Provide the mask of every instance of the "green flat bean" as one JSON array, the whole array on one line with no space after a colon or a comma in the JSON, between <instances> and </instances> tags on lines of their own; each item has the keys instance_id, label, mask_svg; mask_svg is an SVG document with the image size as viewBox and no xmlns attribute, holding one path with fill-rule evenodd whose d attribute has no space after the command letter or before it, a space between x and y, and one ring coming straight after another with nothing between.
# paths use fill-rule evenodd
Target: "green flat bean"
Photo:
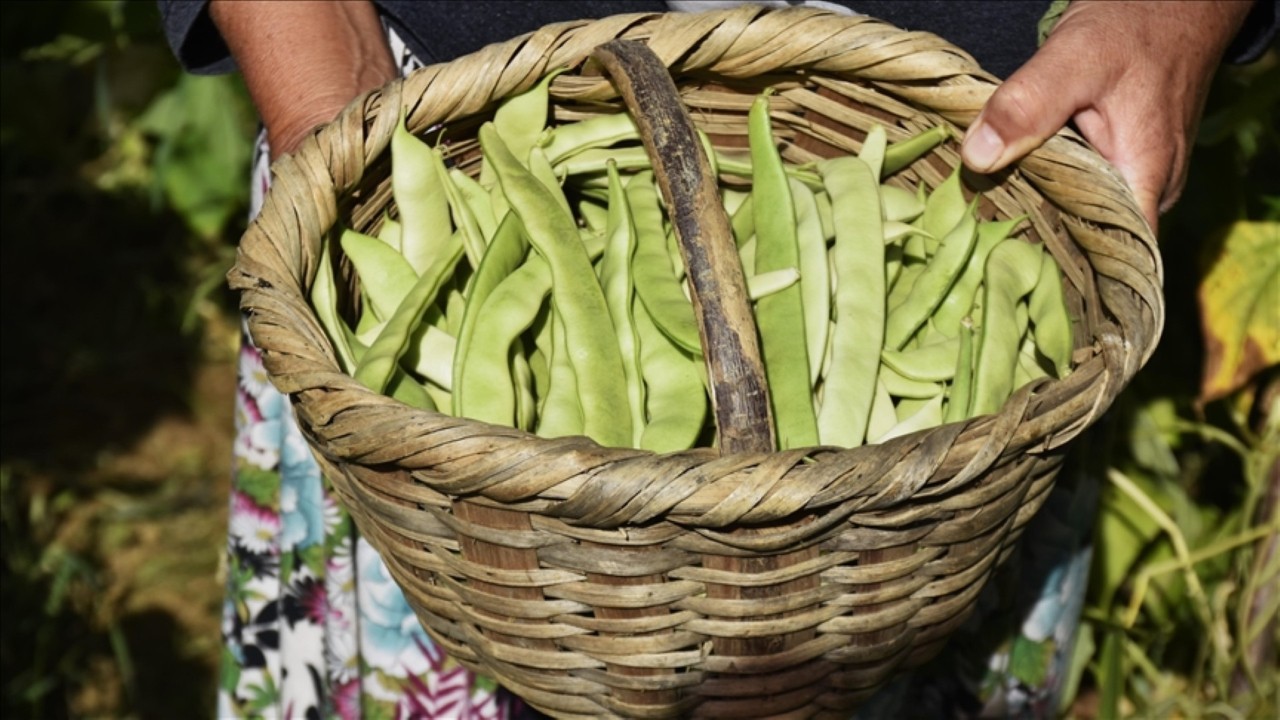
<instances>
[{"instance_id":1,"label":"green flat bean","mask_svg":"<svg viewBox=\"0 0 1280 720\"><path fill-rule=\"evenodd\" d=\"M487 247L486 238L469 205L462 196L456 184L452 182L443 161L443 157L438 150L431 154L431 160L438 176L440 184L444 191L452 219L471 267L477 267Z\"/></svg>"},{"instance_id":2,"label":"green flat bean","mask_svg":"<svg viewBox=\"0 0 1280 720\"><path fill-rule=\"evenodd\" d=\"M828 322L826 351L824 354L819 382L814 391L814 398L815 414L820 410L825 392L826 380L830 377L832 370L832 360L836 323L832 320Z\"/></svg>"},{"instance_id":3,"label":"green flat bean","mask_svg":"<svg viewBox=\"0 0 1280 720\"><path fill-rule=\"evenodd\" d=\"M412 407L433 411L437 410L436 404L425 388L401 369L396 370L387 387L387 394L394 399Z\"/></svg>"},{"instance_id":4,"label":"green flat bean","mask_svg":"<svg viewBox=\"0 0 1280 720\"><path fill-rule=\"evenodd\" d=\"M535 427L537 403L532 391L533 379L533 374L528 361L523 353L515 352L511 354L512 362L512 376L515 388L515 411L516 427L523 430L530 431Z\"/></svg>"},{"instance_id":5,"label":"green flat bean","mask_svg":"<svg viewBox=\"0 0 1280 720\"><path fill-rule=\"evenodd\" d=\"M947 126L939 125L923 131L905 140L889 145L885 152L884 162L881 177L892 174L909 165L952 136Z\"/></svg>"},{"instance_id":6,"label":"green flat bean","mask_svg":"<svg viewBox=\"0 0 1280 720\"><path fill-rule=\"evenodd\" d=\"M501 218L495 217L492 199L487 191L474 179L457 168L448 168L448 179L452 184L457 194L466 205L470 212L470 217L474 220L486 242L493 237Z\"/></svg>"},{"instance_id":7,"label":"green flat bean","mask_svg":"<svg viewBox=\"0 0 1280 720\"><path fill-rule=\"evenodd\" d=\"M496 110L491 126L506 148L518 159L527 158L529 151L537 145L547 126L550 105L549 86L556 76L565 72L568 68L556 68L547 73L532 87L503 101ZM486 153L481 169L480 184L485 187L492 187L497 180Z\"/></svg>"},{"instance_id":8,"label":"green flat bean","mask_svg":"<svg viewBox=\"0 0 1280 720\"><path fill-rule=\"evenodd\" d=\"M454 373L457 380L453 392L454 414L496 424L512 425L516 418L516 398L510 358L513 345L518 342L519 335L532 325L552 287L552 272L542 256L529 255L525 262L498 283L483 301L478 312L466 354L455 355ZM572 435L582 430L576 426Z\"/></svg>"},{"instance_id":9,"label":"green flat bean","mask_svg":"<svg viewBox=\"0 0 1280 720\"><path fill-rule=\"evenodd\" d=\"M651 173L643 173L632 177L627 184L626 193L636 233L636 247L632 262L633 280L636 292L659 328L681 347L692 354L701 355L701 341L691 302L686 296L675 274L662 225L662 213L656 186L653 182Z\"/></svg>"},{"instance_id":10,"label":"green flat bean","mask_svg":"<svg viewBox=\"0 0 1280 720\"><path fill-rule=\"evenodd\" d=\"M810 387L816 385L826 349L828 323L831 316L832 295L826 243L822 233L821 223L814 193L798 180L790 179L789 183L795 212L796 235L799 252L800 289L810 374Z\"/></svg>"},{"instance_id":11,"label":"green flat bean","mask_svg":"<svg viewBox=\"0 0 1280 720\"><path fill-rule=\"evenodd\" d=\"M961 320L958 341L958 348L953 379L951 383L944 419L945 423L959 422L968 418L971 398L973 370L973 361L975 340L973 322L967 317Z\"/></svg>"},{"instance_id":12,"label":"green flat bean","mask_svg":"<svg viewBox=\"0 0 1280 720\"><path fill-rule=\"evenodd\" d=\"M441 327L451 336L456 337L461 330L462 322L465 315L467 303L464 294L455 285L460 281L461 277L456 274L453 278L455 287L449 289L446 299L443 317L433 323Z\"/></svg>"},{"instance_id":13,"label":"green flat bean","mask_svg":"<svg viewBox=\"0 0 1280 720\"><path fill-rule=\"evenodd\" d=\"M928 263L940 243L928 237L922 232L908 234L902 243L903 255L904 262L910 262L922 265Z\"/></svg>"},{"instance_id":14,"label":"green flat bean","mask_svg":"<svg viewBox=\"0 0 1280 720\"><path fill-rule=\"evenodd\" d=\"M538 405L541 399L546 397L550 383L548 357L539 349L534 347L526 353L528 366L532 376L532 386L535 403L533 410L534 414L534 422L524 429L532 430L536 427L537 415L539 411ZM534 323L536 329L540 323L548 314L549 308L544 304L540 309L540 313ZM524 343L527 351L529 343ZM518 350L515 354L520 355Z\"/></svg>"},{"instance_id":15,"label":"green flat bean","mask_svg":"<svg viewBox=\"0 0 1280 720\"><path fill-rule=\"evenodd\" d=\"M549 127L538 141L551 164L557 166L569 158L589 150L607 148L622 142L638 142L640 138L634 119L626 112L620 112Z\"/></svg>"},{"instance_id":16,"label":"green flat bean","mask_svg":"<svg viewBox=\"0 0 1280 720\"><path fill-rule=\"evenodd\" d=\"M439 257L432 266L424 271L388 319L369 349L360 360L355 370L354 378L375 392L384 392L408 346L413 331L417 323L433 300L460 257L460 250L449 257Z\"/></svg>"},{"instance_id":17,"label":"green flat bean","mask_svg":"<svg viewBox=\"0 0 1280 720\"><path fill-rule=\"evenodd\" d=\"M858 154L859 158L871 168L874 176L878 179L882 176L882 172L887 146L887 134L885 128L879 124L875 124L868 133Z\"/></svg>"},{"instance_id":18,"label":"green flat bean","mask_svg":"<svg viewBox=\"0 0 1280 720\"><path fill-rule=\"evenodd\" d=\"M928 234L921 229L909 224L897 221L888 221L883 224L884 239L885 244L897 242L914 235L924 237ZM918 259L923 260L927 259L922 252Z\"/></svg>"},{"instance_id":19,"label":"green flat bean","mask_svg":"<svg viewBox=\"0 0 1280 720\"><path fill-rule=\"evenodd\" d=\"M372 332L368 331L362 336L353 330L343 321L339 319L341 324L340 328L352 353L356 366L367 352L370 344L377 339L377 335L384 325L380 323L372 328ZM349 374L354 372L354 368Z\"/></svg>"},{"instance_id":20,"label":"green flat bean","mask_svg":"<svg viewBox=\"0 0 1280 720\"><path fill-rule=\"evenodd\" d=\"M670 262L676 281L687 300L692 303L691 291L686 280L687 273L679 243L674 226L668 223L664 223L664 237L666 244L667 256Z\"/></svg>"},{"instance_id":21,"label":"green flat bean","mask_svg":"<svg viewBox=\"0 0 1280 720\"><path fill-rule=\"evenodd\" d=\"M551 192L512 155L493 128L487 124L481 127L479 134L482 148L493 163L495 173L511 207L524 224L532 246L547 262L553 279L552 300L555 310L563 320L565 339L578 387L585 433L599 443L608 446L628 446L632 435L628 416L619 417L616 412L627 402L625 378L619 349L615 341L602 289L596 280L589 256L581 243L571 214L562 207Z\"/></svg>"},{"instance_id":22,"label":"green flat bean","mask_svg":"<svg viewBox=\"0 0 1280 720\"><path fill-rule=\"evenodd\" d=\"M896 278L890 287L886 303L888 308L898 307L910 293L918 278L924 273L925 263L913 262L903 258L900 263ZM886 251L891 250L896 246L890 246Z\"/></svg>"},{"instance_id":23,"label":"green flat bean","mask_svg":"<svg viewBox=\"0 0 1280 720\"><path fill-rule=\"evenodd\" d=\"M549 371L550 379L548 392L542 403L536 434L545 437L561 437L585 434L585 427L576 374L569 349L564 320L553 309L551 316L551 328L552 350L549 360Z\"/></svg>"},{"instance_id":24,"label":"green flat bean","mask_svg":"<svg viewBox=\"0 0 1280 720\"><path fill-rule=\"evenodd\" d=\"M326 238L322 244L319 262L315 278L312 284L309 298L320 322L335 350L341 369L348 374L352 372L356 364L345 326L337 310L337 293L332 264L332 250L330 241Z\"/></svg>"},{"instance_id":25,"label":"green flat bean","mask_svg":"<svg viewBox=\"0 0 1280 720\"><path fill-rule=\"evenodd\" d=\"M535 147L530 151L525 165L529 172L542 183L550 195L561 207L566 215L572 218L572 208L562 188L559 177L548 161L542 149Z\"/></svg>"},{"instance_id":26,"label":"green flat bean","mask_svg":"<svg viewBox=\"0 0 1280 720\"><path fill-rule=\"evenodd\" d=\"M452 389L454 373L453 366L457 344L456 338L445 330L434 325L422 324L413 331L403 362L423 377L447 391Z\"/></svg>"},{"instance_id":27,"label":"green flat bean","mask_svg":"<svg viewBox=\"0 0 1280 720\"><path fill-rule=\"evenodd\" d=\"M755 273L755 255L757 244L757 238L753 233L739 248L739 254L743 267L745 277L749 280Z\"/></svg>"},{"instance_id":28,"label":"green flat bean","mask_svg":"<svg viewBox=\"0 0 1280 720\"><path fill-rule=\"evenodd\" d=\"M608 219L608 209L607 202L602 202L592 198L584 197L579 199L577 207L578 211L577 217L581 219L583 227L591 232L603 235L607 231Z\"/></svg>"},{"instance_id":29,"label":"green flat bean","mask_svg":"<svg viewBox=\"0 0 1280 720\"><path fill-rule=\"evenodd\" d=\"M869 444L879 442L885 434L898 424L892 397L882 381L877 379L867 427L866 440Z\"/></svg>"},{"instance_id":30,"label":"green flat bean","mask_svg":"<svg viewBox=\"0 0 1280 720\"><path fill-rule=\"evenodd\" d=\"M883 364L879 368L879 377L892 396L899 398L920 399L928 399L943 391L941 383L920 381L905 377L887 365Z\"/></svg>"},{"instance_id":31,"label":"green flat bean","mask_svg":"<svg viewBox=\"0 0 1280 720\"><path fill-rule=\"evenodd\" d=\"M1015 370L1014 387L1018 388L1028 383L1041 378L1050 376L1049 372L1041 365L1037 356L1037 348L1032 334L1027 332L1020 346L1018 360Z\"/></svg>"},{"instance_id":32,"label":"green flat bean","mask_svg":"<svg viewBox=\"0 0 1280 720\"><path fill-rule=\"evenodd\" d=\"M495 217L501 217L510 211L510 206L502 189L494 180L489 182L493 184L485 184L483 174L480 181L481 187L486 189L489 195L490 202ZM482 163L482 170L489 168L491 164L487 160Z\"/></svg>"},{"instance_id":33,"label":"green flat bean","mask_svg":"<svg viewBox=\"0 0 1280 720\"><path fill-rule=\"evenodd\" d=\"M903 249L901 245L895 243L886 245L885 252L885 278L886 286L891 291L896 287L903 268ZM893 304L901 301L909 290L908 286L901 291L900 295ZM889 304L889 298L885 302Z\"/></svg>"},{"instance_id":34,"label":"green flat bean","mask_svg":"<svg viewBox=\"0 0 1280 720\"><path fill-rule=\"evenodd\" d=\"M499 227L472 277L467 306L457 338L457 350L453 356L452 376L461 380L469 371L468 361L473 336L479 326L479 318L484 304L494 290L524 262L529 246L522 224L514 213L508 213ZM453 415L468 416L464 408L465 396L471 387L470 383L460 382L453 388Z\"/></svg>"},{"instance_id":35,"label":"green flat bean","mask_svg":"<svg viewBox=\"0 0 1280 720\"><path fill-rule=\"evenodd\" d=\"M935 327L944 334L957 334L961 319L970 313L973 308L975 296L983 276L987 259L992 249L1008 237L1017 226L1024 220L1025 216L1010 220L995 222L983 222L978 224L976 245L962 273L947 293L933 315Z\"/></svg>"},{"instance_id":36,"label":"green flat bean","mask_svg":"<svg viewBox=\"0 0 1280 720\"><path fill-rule=\"evenodd\" d=\"M783 450L816 445L819 435L813 405L805 321L801 288L794 286L756 302L756 317L763 359L778 436L778 447ZM748 118L748 140L751 156L756 234L755 274L791 267L800 267L795 210L788 176L772 135L768 93L763 93L753 101ZM875 235L876 247L882 247L878 231Z\"/></svg>"},{"instance_id":37,"label":"green flat bean","mask_svg":"<svg viewBox=\"0 0 1280 720\"><path fill-rule=\"evenodd\" d=\"M927 382L938 382L949 381L954 377L956 360L961 340L957 337L952 339L925 345L915 349L897 351L886 348L880 353L883 363L906 378Z\"/></svg>"},{"instance_id":38,"label":"green flat bean","mask_svg":"<svg viewBox=\"0 0 1280 720\"><path fill-rule=\"evenodd\" d=\"M418 275L404 257L380 240L351 230L344 230L340 240L343 251L351 261L360 279L361 289L376 317L384 320L391 317L400 303L417 281Z\"/></svg>"},{"instance_id":39,"label":"green flat bean","mask_svg":"<svg viewBox=\"0 0 1280 720\"><path fill-rule=\"evenodd\" d=\"M591 181L599 181L608 163L613 162L621 171L630 171L651 170L652 164L645 147L626 147L614 148L610 147L585 150L564 158L553 164L553 170L558 177L591 176Z\"/></svg>"},{"instance_id":40,"label":"green flat bean","mask_svg":"<svg viewBox=\"0 0 1280 720\"><path fill-rule=\"evenodd\" d=\"M893 185L885 184L880 186L880 198L883 220L909 223L921 216L925 208L925 202L915 194Z\"/></svg>"},{"instance_id":41,"label":"green flat bean","mask_svg":"<svg viewBox=\"0 0 1280 720\"><path fill-rule=\"evenodd\" d=\"M600 280L617 339L625 376L632 431L631 446L640 446L645 420L644 382L641 370L640 350L632 314L634 287L632 272L632 260L636 247L634 223L623 184L615 166L610 165L608 169L610 184L609 214L604 253L599 264Z\"/></svg>"},{"instance_id":42,"label":"green flat bean","mask_svg":"<svg viewBox=\"0 0 1280 720\"><path fill-rule=\"evenodd\" d=\"M837 279L834 302L835 329L831 339L832 348L831 373L825 378L823 400L818 412L819 437L823 444L853 447L862 444L866 438L876 389L885 319L885 283L883 230L880 209L879 183L870 167L854 156L823 161L818 167L833 201L836 240L831 252Z\"/></svg>"},{"instance_id":43,"label":"green flat bean","mask_svg":"<svg viewBox=\"0 0 1280 720\"><path fill-rule=\"evenodd\" d=\"M641 370L645 383L646 413L648 420L641 433L640 448L661 453L674 452L690 448L696 443L706 421L708 398L701 372L702 362L677 345L657 327L642 302L633 304L633 314L641 355Z\"/></svg>"},{"instance_id":44,"label":"green flat bean","mask_svg":"<svg viewBox=\"0 0 1280 720\"><path fill-rule=\"evenodd\" d=\"M755 229L754 222L754 196L749 195L731 216L731 227L737 247L741 250L745 243L754 236ZM744 271L754 272L754 260L750 265L744 264Z\"/></svg>"},{"instance_id":45,"label":"green flat bean","mask_svg":"<svg viewBox=\"0 0 1280 720\"><path fill-rule=\"evenodd\" d=\"M939 393L925 402L920 408L898 423L880 438L881 442L922 430L929 429L942 424L943 416L943 393Z\"/></svg>"},{"instance_id":46,"label":"green flat bean","mask_svg":"<svg viewBox=\"0 0 1280 720\"><path fill-rule=\"evenodd\" d=\"M1029 309L1036 347L1054 365L1054 377L1063 378L1070 372L1071 357L1074 347L1071 318L1065 300L1060 270L1052 254L1044 253L1037 283L1029 297Z\"/></svg>"},{"instance_id":47,"label":"green flat bean","mask_svg":"<svg viewBox=\"0 0 1280 720\"><path fill-rule=\"evenodd\" d=\"M439 409L452 407L451 394L447 391L430 382L426 382L422 386L438 412L445 412Z\"/></svg>"},{"instance_id":48,"label":"green flat bean","mask_svg":"<svg viewBox=\"0 0 1280 720\"><path fill-rule=\"evenodd\" d=\"M801 277L800 271L795 268L786 268L748 277L746 282L749 298L753 301L776 293L786 289L797 283ZM824 358L827 355L824 342Z\"/></svg>"},{"instance_id":49,"label":"green flat bean","mask_svg":"<svg viewBox=\"0 0 1280 720\"><path fill-rule=\"evenodd\" d=\"M961 182L960 166L957 166L949 176L927 198L921 218L921 228L934 238L943 238L949 234L963 218L973 213L973 209L965 199Z\"/></svg>"},{"instance_id":50,"label":"green flat bean","mask_svg":"<svg viewBox=\"0 0 1280 720\"><path fill-rule=\"evenodd\" d=\"M884 345L891 349L901 349L904 345L937 308L952 285L959 276L974 248L977 223L974 204L970 208L945 236L935 257L930 260L908 294L899 305L890 308L886 324Z\"/></svg>"},{"instance_id":51,"label":"green flat bean","mask_svg":"<svg viewBox=\"0 0 1280 720\"><path fill-rule=\"evenodd\" d=\"M1002 242L991 251L985 269L981 331L974 372L971 415L977 416L997 412L1013 390L1014 371L1019 353L1022 331L1016 320L1018 303L1034 288L1039 278L1042 248L1013 238Z\"/></svg>"},{"instance_id":52,"label":"green flat bean","mask_svg":"<svg viewBox=\"0 0 1280 720\"><path fill-rule=\"evenodd\" d=\"M754 178L754 157L746 157L721 151L717 151L713 156L719 172L745 178ZM786 163L782 171L789 177L799 180L812 190L818 191L823 188L821 177L811 168L790 163Z\"/></svg>"},{"instance_id":53,"label":"green flat bean","mask_svg":"<svg viewBox=\"0 0 1280 720\"><path fill-rule=\"evenodd\" d=\"M751 196L749 190L741 190L728 187L722 187L720 192L726 215L732 217L743 205L749 201Z\"/></svg>"},{"instance_id":54,"label":"green flat bean","mask_svg":"<svg viewBox=\"0 0 1280 720\"><path fill-rule=\"evenodd\" d=\"M401 254L418 276L436 259L449 253L447 246L453 233L446 191L437 167L443 163L438 149L430 147L406 130L403 116L391 139L392 173L392 190L400 215L402 229Z\"/></svg>"},{"instance_id":55,"label":"green flat bean","mask_svg":"<svg viewBox=\"0 0 1280 720\"><path fill-rule=\"evenodd\" d=\"M607 161L613 160L621 171L635 171L651 169L651 163L644 147L611 147L590 149L565 157L552 166L559 177L576 176L589 176L582 184L586 187L600 187L606 182L602 175ZM708 158L715 172L745 178L752 178L752 162L748 159L711 148ZM808 167L787 163L783 169L787 176L799 180L815 192L822 189L821 180L817 173ZM710 147L705 134L700 132L699 137L704 140L704 146Z\"/></svg>"},{"instance_id":56,"label":"green flat bean","mask_svg":"<svg viewBox=\"0 0 1280 720\"><path fill-rule=\"evenodd\" d=\"M816 192L814 194L818 210L818 216L820 220L824 241L829 244L835 240L835 228L832 203L829 195L825 190Z\"/></svg>"},{"instance_id":57,"label":"green flat bean","mask_svg":"<svg viewBox=\"0 0 1280 720\"><path fill-rule=\"evenodd\" d=\"M392 219L389 215L384 213L383 223L378 232L377 237L398 253L402 253L402 227L399 222Z\"/></svg>"}]
</instances>

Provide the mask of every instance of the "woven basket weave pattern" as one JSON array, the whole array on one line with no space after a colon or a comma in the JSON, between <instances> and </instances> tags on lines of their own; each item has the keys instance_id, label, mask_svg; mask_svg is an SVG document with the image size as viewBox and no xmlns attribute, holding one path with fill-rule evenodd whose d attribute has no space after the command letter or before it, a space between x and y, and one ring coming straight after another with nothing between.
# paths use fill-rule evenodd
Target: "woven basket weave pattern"
<instances>
[{"instance_id":1,"label":"woven basket weave pattern","mask_svg":"<svg viewBox=\"0 0 1280 720\"><path fill-rule=\"evenodd\" d=\"M415 410L370 392L344 374L306 298L325 234L339 221L371 229L389 204L388 144L403 107L414 133L442 124L453 162L474 169L476 128L500 99L530 87L550 69L573 66L550 86L557 116L567 120L619 109L612 86L582 62L598 44L619 37L644 40L670 68L695 121L723 148L744 146L747 109L756 91L775 87L774 130L793 162L855 151L873 122L887 125L891 142L936 123L966 128L996 85L966 54L931 35L811 9L771 11L747 7L716 13L624 16L555 25L451 63L429 67L360 98L332 125L277 165L272 192L243 241L232 279L273 383L291 396L301 425L336 492L387 565L432 637L463 664L494 677L535 706L556 716L759 717L780 714L842 717L895 672L930 658L967 614L980 588L1048 494L1066 445L1101 414L1151 353L1163 321L1161 270L1150 231L1118 175L1077 137L1063 131L1009 173L988 179L965 176L969 192L983 192L982 217L1029 216L1025 239L1043 242L1062 267L1076 324L1077 362L1069 378L1022 387L997 414L851 450L821 448L721 457L709 448L662 456L635 450L602 448L583 438L540 439L519 431ZM891 182L936 187L960 161L950 142L895 176Z\"/></svg>"}]
</instances>

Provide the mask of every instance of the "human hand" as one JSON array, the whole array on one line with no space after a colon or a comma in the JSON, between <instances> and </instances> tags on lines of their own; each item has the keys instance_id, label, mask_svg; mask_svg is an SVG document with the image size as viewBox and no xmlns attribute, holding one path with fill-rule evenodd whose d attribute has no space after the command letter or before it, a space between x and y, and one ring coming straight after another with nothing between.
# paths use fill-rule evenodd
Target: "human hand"
<instances>
[{"instance_id":1,"label":"human hand","mask_svg":"<svg viewBox=\"0 0 1280 720\"><path fill-rule=\"evenodd\" d=\"M993 94L967 133L961 150L965 165L978 172L994 172L1025 156L1073 119L1080 132L1122 174L1153 230L1159 215L1175 203L1184 184L1189 152L1214 70L1253 2L1113 2L1102 0L1078 0L1069 5L1043 47Z\"/></svg>"},{"instance_id":2,"label":"human hand","mask_svg":"<svg viewBox=\"0 0 1280 720\"><path fill-rule=\"evenodd\" d=\"M375 7L367 0L294 2L211 0L209 12L238 65L267 132L272 159L295 150L316 127L333 120L353 98L398 76Z\"/></svg>"}]
</instances>

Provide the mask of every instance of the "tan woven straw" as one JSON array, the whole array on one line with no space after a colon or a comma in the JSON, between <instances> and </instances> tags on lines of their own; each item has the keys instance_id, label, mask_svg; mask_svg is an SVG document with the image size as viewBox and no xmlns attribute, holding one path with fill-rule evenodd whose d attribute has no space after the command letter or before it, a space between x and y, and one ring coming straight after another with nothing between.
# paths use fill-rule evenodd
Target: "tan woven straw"
<instances>
[{"instance_id":1,"label":"tan woven straw","mask_svg":"<svg viewBox=\"0 0 1280 720\"><path fill-rule=\"evenodd\" d=\"M893 674L930 658L968 614L979 591L1048 494L1068 443L1099 417L1151 354L1162 326L1161 268L1151 232L1118 174L1076 135L1062 131L1010 172L991 177L965 176L968 193L983 192L982 217L1029 215L1025 239L1045 243L1063 269L1077 337L1073 374L1021 388L999 413L855 449L823 448L721 456L709 448L668 455L601 447L584 438L541 439L519 431L416 410L369 391L344 374L307 298L325 236L338 222L370 231L390 203L388 145L403 108L414 133L442 124L452 161L474 171L476 130L500 99L528 88L554 67L572 67L551 84L556 116L567 119L617 111L621 101L594 64L582 62L600 44L619 37L644 41L668 65L696 124L724 148L744 146L747 108L760 89L774 86L774 130L793 162L856 151L872 123L886 124L891 142L940 122L965 129L997 84L968 55L935 36L814 9L741 7L722 12L623 16L553 25L447 64L428 67L356 100L339 119L278 164L264 209L245 235L231 276L273 384L291 397L300 424L334 489L383 558L431 637L465 666L494 678L540 710L559 717L843 717ZM960 161L952 141L894 176L893 183L936 187Z\"/></svg>"}]
</instances>

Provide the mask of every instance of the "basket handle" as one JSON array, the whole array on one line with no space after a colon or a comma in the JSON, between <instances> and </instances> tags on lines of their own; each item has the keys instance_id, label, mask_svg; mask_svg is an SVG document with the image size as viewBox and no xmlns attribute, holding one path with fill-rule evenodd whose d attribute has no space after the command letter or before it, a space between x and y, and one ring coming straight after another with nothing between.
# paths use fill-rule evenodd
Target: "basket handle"
<instances>
[{"instance_id":1,"label":"basket handle","mask_svg":"<svg viewBox=\"0 0 1280 720\"><path fill-rule=\"evenodd\" d=\"M774 451L775 435L762 359L742 268L712 168L667 68L647 46L637 41L616 39L598 46L591 55L607 70L636 123L674 226L691 285L692 302L699 326L722 454Z\"/></svg>"}]
</instances>

